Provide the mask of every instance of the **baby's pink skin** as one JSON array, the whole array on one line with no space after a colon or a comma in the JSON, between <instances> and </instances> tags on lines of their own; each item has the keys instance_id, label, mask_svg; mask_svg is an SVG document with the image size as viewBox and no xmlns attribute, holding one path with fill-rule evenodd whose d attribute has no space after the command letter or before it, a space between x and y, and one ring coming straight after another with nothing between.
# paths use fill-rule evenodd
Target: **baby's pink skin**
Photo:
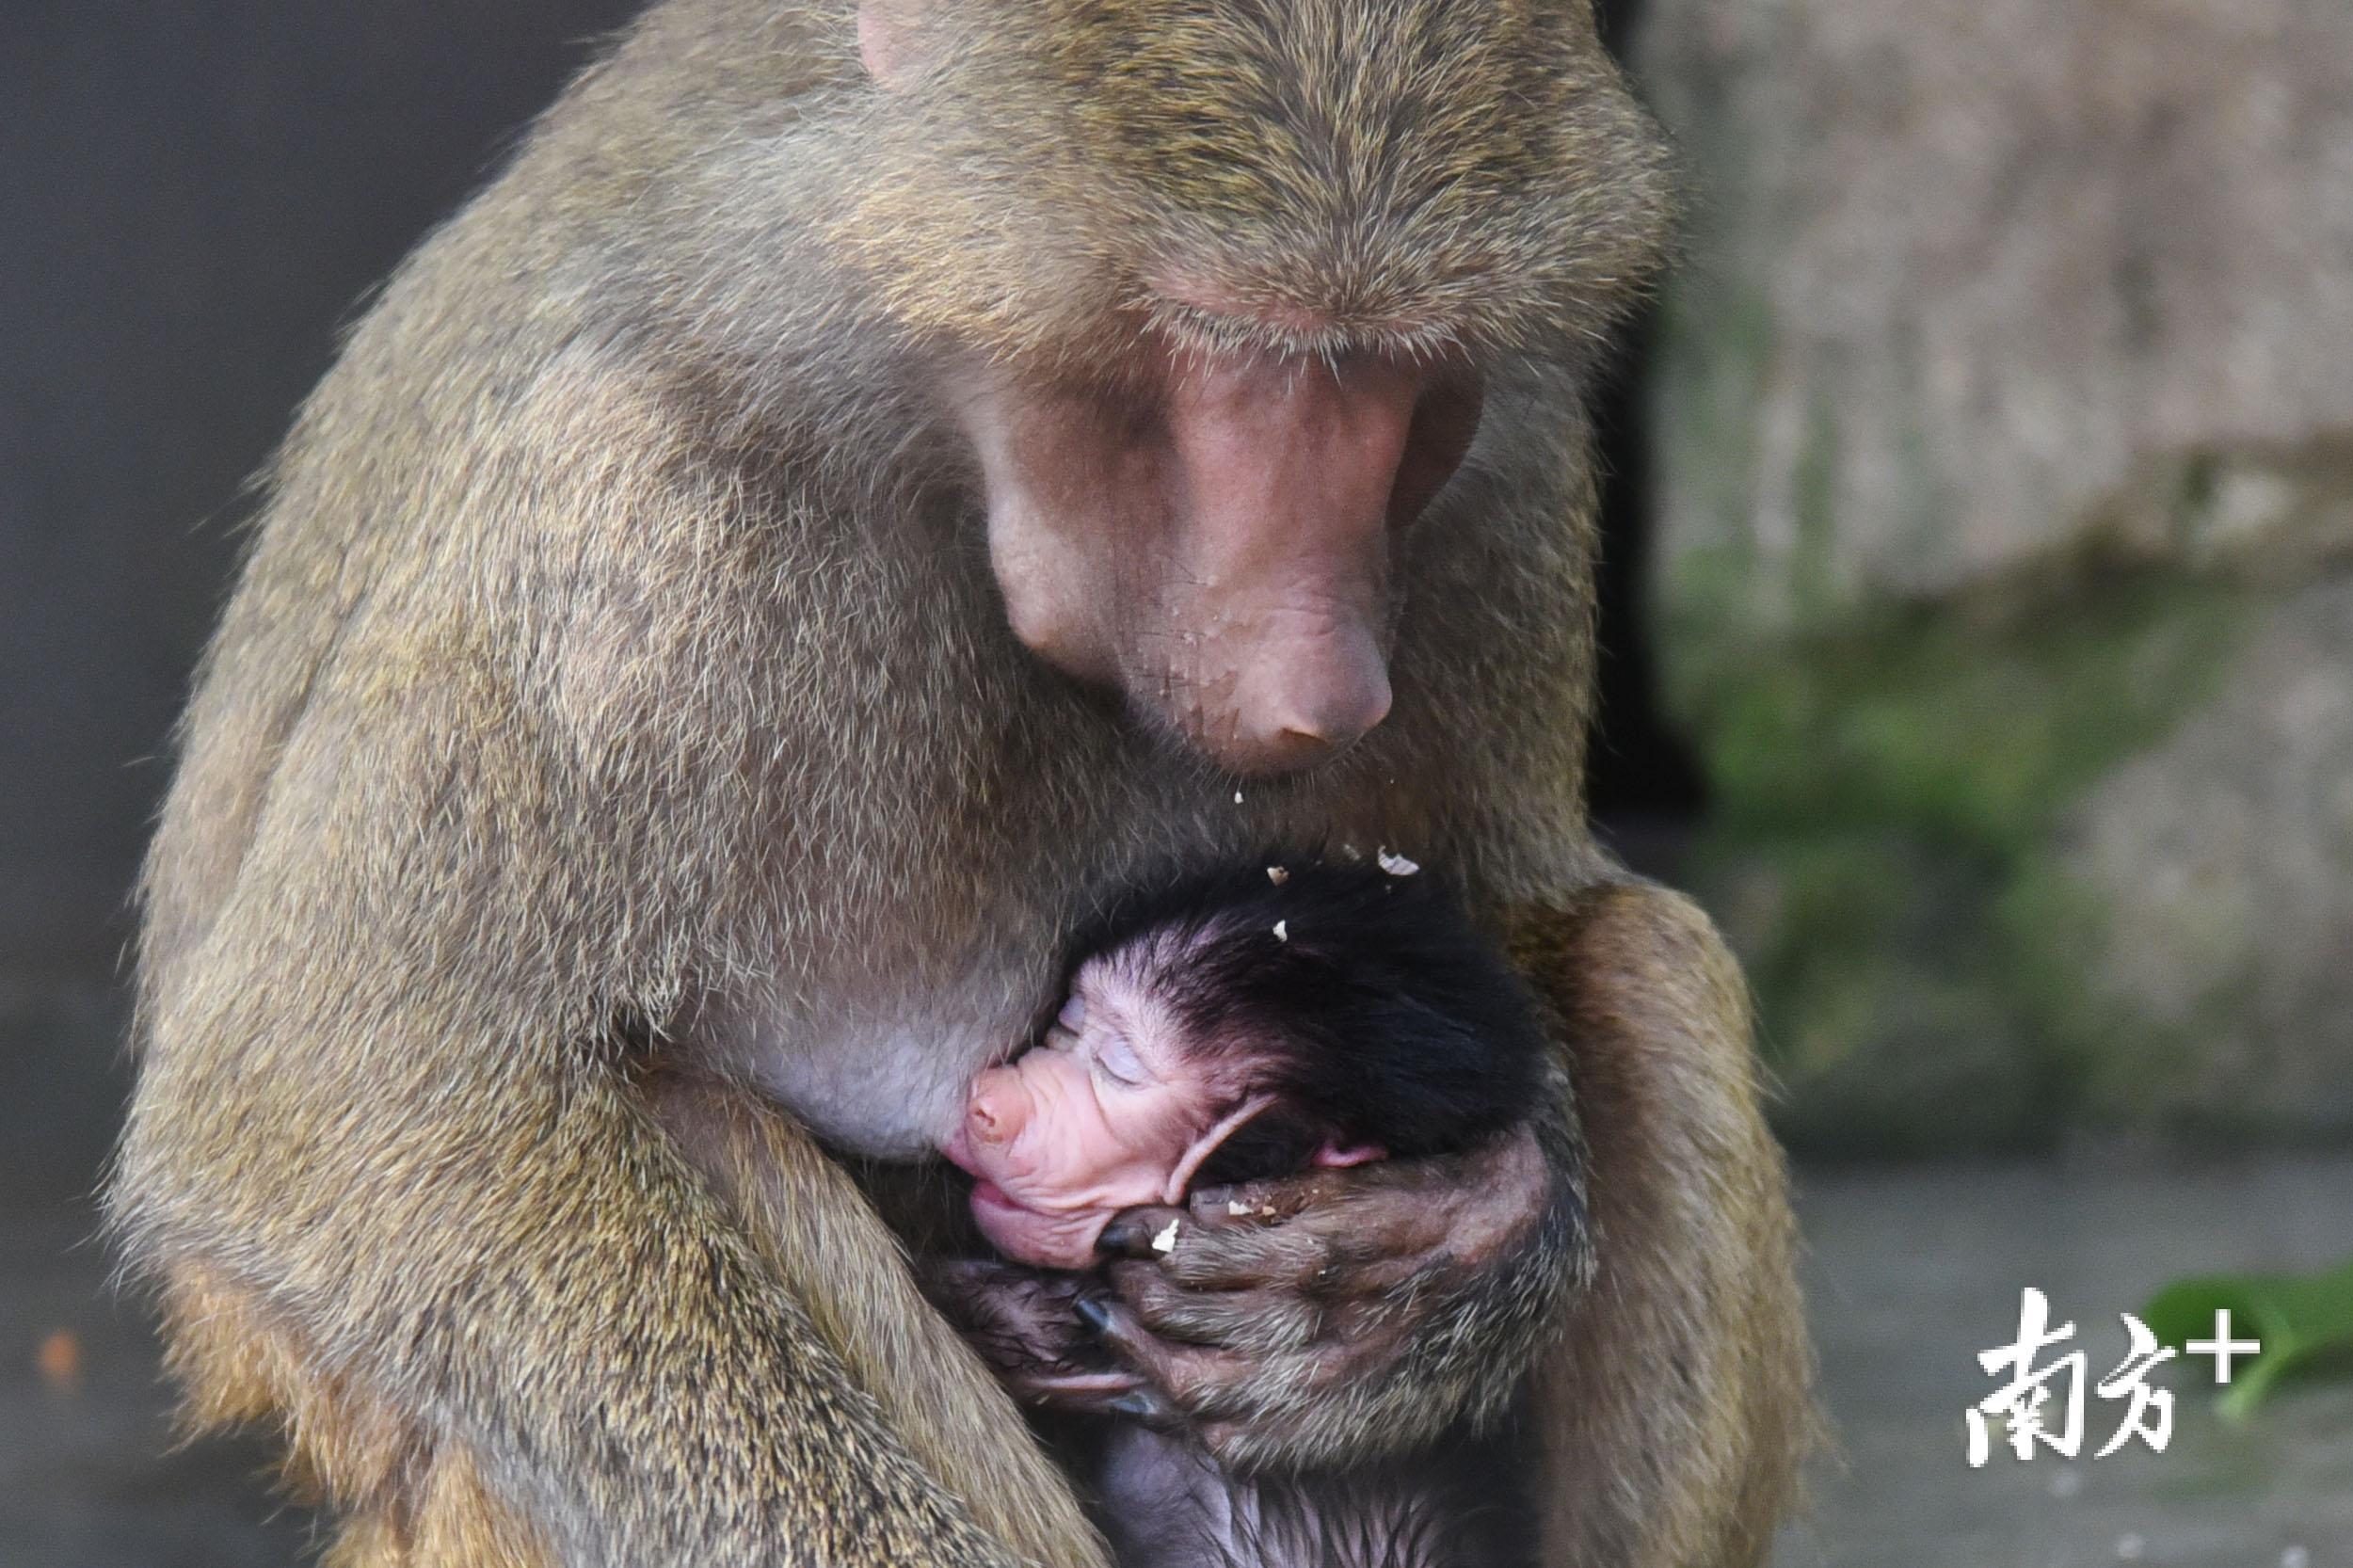
<instances>
[{"instance_id":1,"label":"baby's pink skin","mask_svg":"<svg viewBox=\"0 0 2353 1568\"><path fill-rule=\"evenodd\" d=\"M1176 1201L1199 1161L1237 1121L1180 1047L1173 1020L1118 965L1100 957L1080 966L1065 1006L1041 1044L1005 1065L983 1071L972 1085L965 1121L942 1153L976 1178L972 1213L991 1243L1009 1258L1036 1267L1076 1271L1094 1267L1096 1239L1113 1215L1128 1208Z\"/></svg>"},{"instance_id":2,"label":"baby's pink skin","mask_svg":"<svg viewBox=\"0 0 2353 1568\"><path fill-rule=\"evenodd\" d=\"M1074 976L1070 998L1039 1047L979 1075L970 1090L965 1120L941 1151L977 1180L970 1202L976 1222L1000 1254L1034 1267L1080 1272L1095 1266L1096 1239L1111 1219L1125 1208L1179 1203L1198 1168L1231 1133L1272 1102L1247 1090L1249 1047L1212 1054L1188 1048L1166 1009L1115 955L1088 960ZM1327 1145L1313 1157L1319 1167L1349 1166L1385 1157L1376 1144Z\"/></svg>"}]
</instances>

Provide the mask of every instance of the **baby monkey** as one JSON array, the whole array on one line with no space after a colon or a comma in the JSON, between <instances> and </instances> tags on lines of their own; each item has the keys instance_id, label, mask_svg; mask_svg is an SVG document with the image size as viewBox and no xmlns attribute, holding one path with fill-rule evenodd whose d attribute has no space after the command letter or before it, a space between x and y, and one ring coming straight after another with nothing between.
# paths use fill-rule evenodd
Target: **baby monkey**
<instances>
[{"instance_id":1,"label":"baby monkey","mask_svg":"<svg viewBox=\"0 0 2353 1568\"><path fill-rule=\"evenodd\" d=\"M1098 1390L1115 1424L1096 1479L1102 1522L1126 1568L1487 1568L1521 1558L1519 1506L1496 1458L1469 1444L1374 1470L1274 1479L1228 1474L1193 1441L1117 1415L1137 1381L1073 1323L1103 1318L1088 1288L1105 1227L1122 1209L1183 1203L1190 1192L1333 1167L1461 1152L1516 1125L1538 1097L1545 1044L1531 996L1433 879L1385 856L1383 868L1298 861L1188 881L1130 903L1082 945L1063 1008L1036 1047L975 1080L963 1124L942 1151L973 1177L972 1218L1006 1262L950 1264L938 1278L942 1303L1016 1391L1072 1399Z\"/></svg>"}]
</instances>

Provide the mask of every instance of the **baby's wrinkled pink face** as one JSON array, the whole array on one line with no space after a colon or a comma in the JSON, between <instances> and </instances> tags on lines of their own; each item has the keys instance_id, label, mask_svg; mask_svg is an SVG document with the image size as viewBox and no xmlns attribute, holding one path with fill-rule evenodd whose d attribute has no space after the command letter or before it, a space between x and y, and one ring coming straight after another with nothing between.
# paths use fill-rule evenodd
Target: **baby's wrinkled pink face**
<instances>
[{"instance_id":1,"label":"baby's wrinkled pink face","mask_svg":"<svg viewBox=\"0 0 2353 1568\"><path fill-rule=\"evenodd\" d=\"M971 1199L975 1218L991 1243L1011 1259L1038 1267L1080 1271L1094 1266L1096 1239L1111 1218L1124 1208L1177 1200L1226 1109L1182 1048L1172 1019L1119 966L1095 958L1080 968L1067 1002L1042 1043L1007 1064L984 1070L972 1084L965 1123L942 1151L978 1181Z\"/></svg>"}]
</instances>

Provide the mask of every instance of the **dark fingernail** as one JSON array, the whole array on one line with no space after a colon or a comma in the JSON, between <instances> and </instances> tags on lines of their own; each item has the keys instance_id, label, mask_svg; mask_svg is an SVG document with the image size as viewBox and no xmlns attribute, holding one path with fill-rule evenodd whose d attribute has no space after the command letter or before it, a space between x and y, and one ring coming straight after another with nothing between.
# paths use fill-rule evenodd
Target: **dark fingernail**
<instances>
[{"instance_id":1,"label":"dark fingernail","mask_svg":"<svg viewBox=\"0 0 2353 1568\"><path fill-rule=\"evenodd\" d=\"M1074 1311L1082 1323L1098 1335L1107 1333L1112 1329L1112 1320L1110 1311L1099 1302L1090 1298L1081 1298L1075 1303Z\"/></svg>"},{"instance_id":2,"label":"dark fingernail","mask_svg":"<svg viewBox=\"0 0 2353 1568\"><path fill-rule=\"evenodd\" d=\"M1142 1228L1135 1221L1117 1217L1110 1222L1098 1235L1095 1249L1099 1256L1113 1257L1127 1256L1139 1249L1143 1242Z\"/></svg>"},{"instance_id":3,"label":"dark fingernail","mask_svg":"<svg viewBox=\"0 0 2353 1568\"><path fill-rule=\"evenodd\" d=\"M1140 1392L1128 1392L1110 1401L1108 1408L1112 1412L1141 1418L1150 1418L1160 1414L1161 1409L1160 1402L1149 1396Z\"/></svg>"},{"instance_id":4,"label":"dark fingernail","mask_svg":"<svg viewBox=\"0 0 2353 1568\"><path fill-rule=\"evenodd\" d=\"M1196 1190L1193 1194L1193 1202L1198 1208L1220 1209L1234 1200L1238 1189L1232 1186L1217 1186Z\"/></svg>"}]
</instances>

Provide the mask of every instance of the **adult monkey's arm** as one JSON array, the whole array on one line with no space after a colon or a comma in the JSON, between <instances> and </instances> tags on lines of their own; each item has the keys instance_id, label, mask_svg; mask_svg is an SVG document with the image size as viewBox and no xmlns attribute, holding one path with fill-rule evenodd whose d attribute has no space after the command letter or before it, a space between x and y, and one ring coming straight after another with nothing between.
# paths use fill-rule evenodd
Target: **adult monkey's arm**
<instances>
[{"instance_id":1,"label":"adult monkey's arm","mask_svg":"<svg viewBox=\"0 0 2353 1568\"><path fill-rule=\"evenodd\" d=\"M1813 1364L1792 1267L1793 1233L1783 1160L1762 1116L1745 984L1707 918L1686 898L1647 884L1593 887L1560 908L1516 912L1513 953L1561 1015L1588 1154L1597 1276L1564 1315L1564 1336L1538 1369L1545 1562L1650 1568L1733 1568L1764 1560L1773 1526L1792 1502L1816 1418L1808 1389Z\"/></svg>"},{"instance_id":2,"label":"adult monkey's arm","mask_svg":"<svg viewBox=\"0 0 2353 1568\"><path fill-rule=\"evenodd\" d=\"M751 1565L807 1559L840 1565L1099 1563L1099 1557L1052 1478L1017 1464L1021 1433L1009 1408L998 1443L962 1456L902 1435L948 1413L981 1421L1004 1405L955 1347L910 1340L890 1370L936 1407L878 1406L847 1362L861 1344L838 1340L744 1237L616 1075L538 1042L483 993L420 987L394 998L324 995L319 966L280 967L216 1008L160 1023L123 1161L125 1218L170 1286L183 1264L241 1289L308 1354L280 1394L299 1417L363 1389L370 1403L445 1421L419 1438L472 1455L503 1509L566 1562ZM809 1216L821 1202L831 1237L813 1260L860 1254L874 1270L891 1268L887 1236L821 1157L798 1144L770 1170L776 1203ZM985 1518L1018 1522L1021 1554L984 1534L953 1487L990 1480ZM248 1043L243 1054L183 1052L191 1031ZM833 1281L891 1292L894 1275L870 1272ZM356 1498L406 1517L429 1498ZM250 938L232 910L222 933Z\"/></svg>"},{"instance_id":3,"label":"adult monkey's arm","mask_svg":"<svg viewBox=\"0 0 2353 1568\"><path fill-rule=\"evenodd\" d=\"M717 1080L686 1075L659 1075L645 1087L654 1113L737 1218L777 1279L808 1304L814 1327L843 1357L866 1388L916 1459L990 1531L1041 1564L1090 1562L1102 1547L1052 1463L1027 1434L1018 1413L957 1332L918 1292L899 1240L875 1220L851 1176L786 1115L753 1093ZM862 1282L856 1291L837 1288L846 1279Z\"/></svg>"},{"instance_id":4,"label":"adult monkey's arm","mask_svg":"<svg viewBox=\"0 0 2353 1568\"><path fill-rule=\"evenodd\" d=\"M1705 917L1681 897L1643 884L1594 886L1559 906L1517 909L1508 922L1513 953L1558 1017L1566 1073L1523 1135L1456 1160L1408 1161L1201 1195L1162 1256L1170 1210L1133 1210L1111 1233L1131 1260L1114 1267L1119 1297L1104 1317L1112 1345L1149 1378L1168 1417L1191 1420L1220 1451L1245 1462L1329 1464L1427 1440L1454 1420L1498 1409L1532 1371L1547 1561L1630 1568L1705 1568L1759 1561L1787 1500L1811 1424L1808 1352L1790 1263L1791 1231L1781 1157L1761 1117L1743 983Z\"/></svg>"},{"instance_id":5,"label":"adult monkey's arm","mask_svg":"<svg viewBox=\"0 0 2353 1568\"><path fill-rule=\"evenodd\" d=\"M517 675L567 674L577 660L516 658L496 629L452 614L448 585L501 570L492 540L564 538L503 509L476 533L454 511L433 532L358 531L328 565L367 588L334 622L313 613L318 557L285 509L360 501L296 483L281 498L207 667L150 872L141 1016L144 1061L112 1196L134 1261L162 1285L172 1348L200 1414L284 1416L301 1464L358 1515L338 1564L477 1568L479 1553L416 1545L502 1533L440 1517L451 1472L555 1561L720 1568L810 1560L856 1568L1101 1562L1058 1482L1000 1463L993 1517L1034 1520L1024 1552L988 1537L952 1489L984 1472L932 1473L907 1430L923 1410L877 1404L815 1295L898 1288L885 1232L829 1166L800 1152L776 1199L890 1272L880 1277L789 1278L762 1255L646 1108L616 1061L616 1019L659 1019L676 1001L697 931L731 896L721 875L752 862L740 789L693 795L680 778L731 780L699 747L740 756L742 716L712 706L668 749L615 744L602 709L564 706ZM648 551L698 543L677 520L726 514L670 470L536 483L530 500L565 519L621 505ZM968 1396L1021 1432L958 1349L922 1341L894 1371L945 1408ZM599 579L583 568L549 574L578 597ZM582 625L579 598L548 608L557 626Z\"/></svg>"}]
</instances>

